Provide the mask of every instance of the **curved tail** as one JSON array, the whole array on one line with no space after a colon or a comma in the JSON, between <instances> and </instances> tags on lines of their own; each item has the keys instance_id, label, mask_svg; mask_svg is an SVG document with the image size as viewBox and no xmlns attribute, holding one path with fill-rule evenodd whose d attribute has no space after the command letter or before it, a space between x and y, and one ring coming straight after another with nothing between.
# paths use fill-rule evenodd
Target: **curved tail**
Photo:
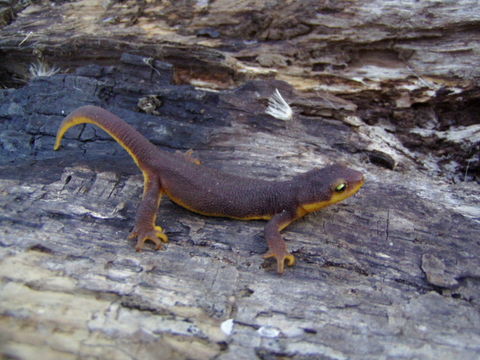
<instances>
[{"instance_id":1,"label":"curved tail","mask_svg":"<svg viewBox=\"0 0 480 360\"><path fill-rule=\"evenodd\" d=\"M117 116L102 108L94 106L83 106L70 113L62 122L57 132L54 150L58 150L61 144L62 139L65 133L72 127L81 124L88 123L96 125L106 132L116 140L131 156L139 167L148 159L149 155L157 150L148 140L131 126Z\"/></svg>"}]
</instances>

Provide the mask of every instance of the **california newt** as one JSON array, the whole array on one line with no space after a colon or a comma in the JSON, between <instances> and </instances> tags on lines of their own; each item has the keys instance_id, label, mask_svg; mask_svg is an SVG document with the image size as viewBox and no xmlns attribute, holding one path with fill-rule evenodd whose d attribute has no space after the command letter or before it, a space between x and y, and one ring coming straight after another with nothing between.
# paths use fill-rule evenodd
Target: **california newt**
<instances>
[{"instance_id":1,"label":"california newt","mask_svg":"<svg viewBox=\"0 0 480 360\"><path fill-rule=\"evenodd\" d=\"M58 130L54 149L58 150L64 135L70 128L79 124L88 123L96 125L113 137L131 156L143 174L144 180L143 198L138 209L134 228L129 238L137 238L136 250L140 251L147 240L154 242L157 250L162 247L162 242L168 242L168 238L161 227L156 224L156 215L162 194L166 194L169 198L182 207L200 214L246 220L262 219L268 221L264 230L264 235L268 245L268 250L263 258L276 258L278 274L283 272L285 262L290 266L295 265L295 258L288 250L279 232L291 223L307 214L340 201L356 193L364 183L364 176L359 172L339 164L330 165L320 169L316 168L285 181L270 181L245 177L229 174L204 166L181 154L165 152L156 147L132 127L120 118L104 109L94 106L84 106L75 110L64 119Z\"/></svg>"}]
</instances>

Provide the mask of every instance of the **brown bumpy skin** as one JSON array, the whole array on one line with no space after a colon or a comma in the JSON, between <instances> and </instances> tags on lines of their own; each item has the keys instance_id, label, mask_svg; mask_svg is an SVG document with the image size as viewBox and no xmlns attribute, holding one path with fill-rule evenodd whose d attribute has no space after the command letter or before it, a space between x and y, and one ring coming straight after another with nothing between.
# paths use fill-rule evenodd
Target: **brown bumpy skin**
<instances>
[{"instance_id":1,"label":"brown bumpy skin","mask_svg":"<svg viewBox=\"0 0 480 360\"><path fill-rule=\"evenodd\" d=\"M263 257L268 258L273 257L277 262L277 273L283 273L285 262L290 266L294 265L296 259L288 251L280 231L297 219L309 213L340 201L356 193L364 183L364 176L359 172L338 164L300 174L287 181L269 181L231 175L202 165L189 155L165 152L157 148L127 123L108 111L94 106L85 106L75 110L65 118L58 130L54 149L58 150L64 135L70 128L78 124L89 123L96 125L112 136L132 157L144 175L144 187L143 198L137 212L135 227L130 237L137 239L136 250L140 251L147 240L154 242L157 249L161 248L163 242L168 242L168 238L164 233L162 228L156 225L156 214L162 194L166 194L171 200L191 211L205 215L247 220L259 219L268 220L264 233L269 249Z\"/></svg>"}]
</instances>

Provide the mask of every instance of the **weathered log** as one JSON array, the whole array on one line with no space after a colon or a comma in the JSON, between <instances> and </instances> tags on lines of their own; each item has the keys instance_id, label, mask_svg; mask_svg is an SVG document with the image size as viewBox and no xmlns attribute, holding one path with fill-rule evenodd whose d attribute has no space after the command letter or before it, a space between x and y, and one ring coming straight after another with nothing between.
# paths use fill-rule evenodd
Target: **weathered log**
<instances>
[{"instance_id":1,"label":"weathered log","mask_svg":"<svg viewBox=\"0 0 480 360\"><path fill-rule=\"evenodd\" d=\"M469 1L443 2L430 6L423 2L291 2L268 8L265 2L200 2L112 3L109 9L88 1L31 7L0 32L1 80L6 87L15 83L37 56L62 69L56 75L29 80L24 86L0 91L0 353L7 358L269 359L273 358L384 359L476 359L480 350L480 251L478 101L478 3ZM142 177L127 153L102 131L89 126L70 129L60 152L52 151L56 129L66 113L85 103L104 106L126 120L158 146L172 151L193 149L203 163L226 171L264 178L282 178L336 160L366 172L367 183L355 197L289 226L283 233L299 263L281 276L275 274L273 262L262 260L264 222L246 222L195 215L164 199L159 211L159 222L172 240L164 251L135 253L133 241L127 240L142 191ZM266 101L277 87L296 111L293 120L284 122L265 114Z\"/></svg>"}]
</instances>

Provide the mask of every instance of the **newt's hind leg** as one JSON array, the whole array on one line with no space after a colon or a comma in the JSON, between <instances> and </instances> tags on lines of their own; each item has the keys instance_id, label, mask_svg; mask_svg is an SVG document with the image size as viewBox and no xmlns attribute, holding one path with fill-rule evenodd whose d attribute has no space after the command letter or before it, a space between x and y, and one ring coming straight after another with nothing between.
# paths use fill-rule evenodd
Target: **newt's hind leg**
<instances>
[{"instance_id":1,"label":"newt's hind leg","mask_svg":"<svg viewBox=\"0 0 480 360\"><path fill-rule=\"evenodd\" d=\"M142 200L137 211L135 227L129 236L130 239L137 238L136 251L142 251L144 244L147 240L154 242L156 251L157 250L162 248L162 242L164 243L168 242L168 238L161 227L156 225L156 215L162 194L161 186L158 177L144 171L144 190Z\"/></svg>"},{"instance_id":2,"label":"newt's hind leg","mask_svg":"<svg viewBox=\"0 0 480 360\"><path fill-rule=\"evenodd\" d=\"M202 164L201 160L197 159L194 155L194 151L191 149L190 149L185 152L179 151L181 150L176 150L175 153L181 156L187 161L188 161L197 165L201 165Z\"/></svg>"}]
</instances>

